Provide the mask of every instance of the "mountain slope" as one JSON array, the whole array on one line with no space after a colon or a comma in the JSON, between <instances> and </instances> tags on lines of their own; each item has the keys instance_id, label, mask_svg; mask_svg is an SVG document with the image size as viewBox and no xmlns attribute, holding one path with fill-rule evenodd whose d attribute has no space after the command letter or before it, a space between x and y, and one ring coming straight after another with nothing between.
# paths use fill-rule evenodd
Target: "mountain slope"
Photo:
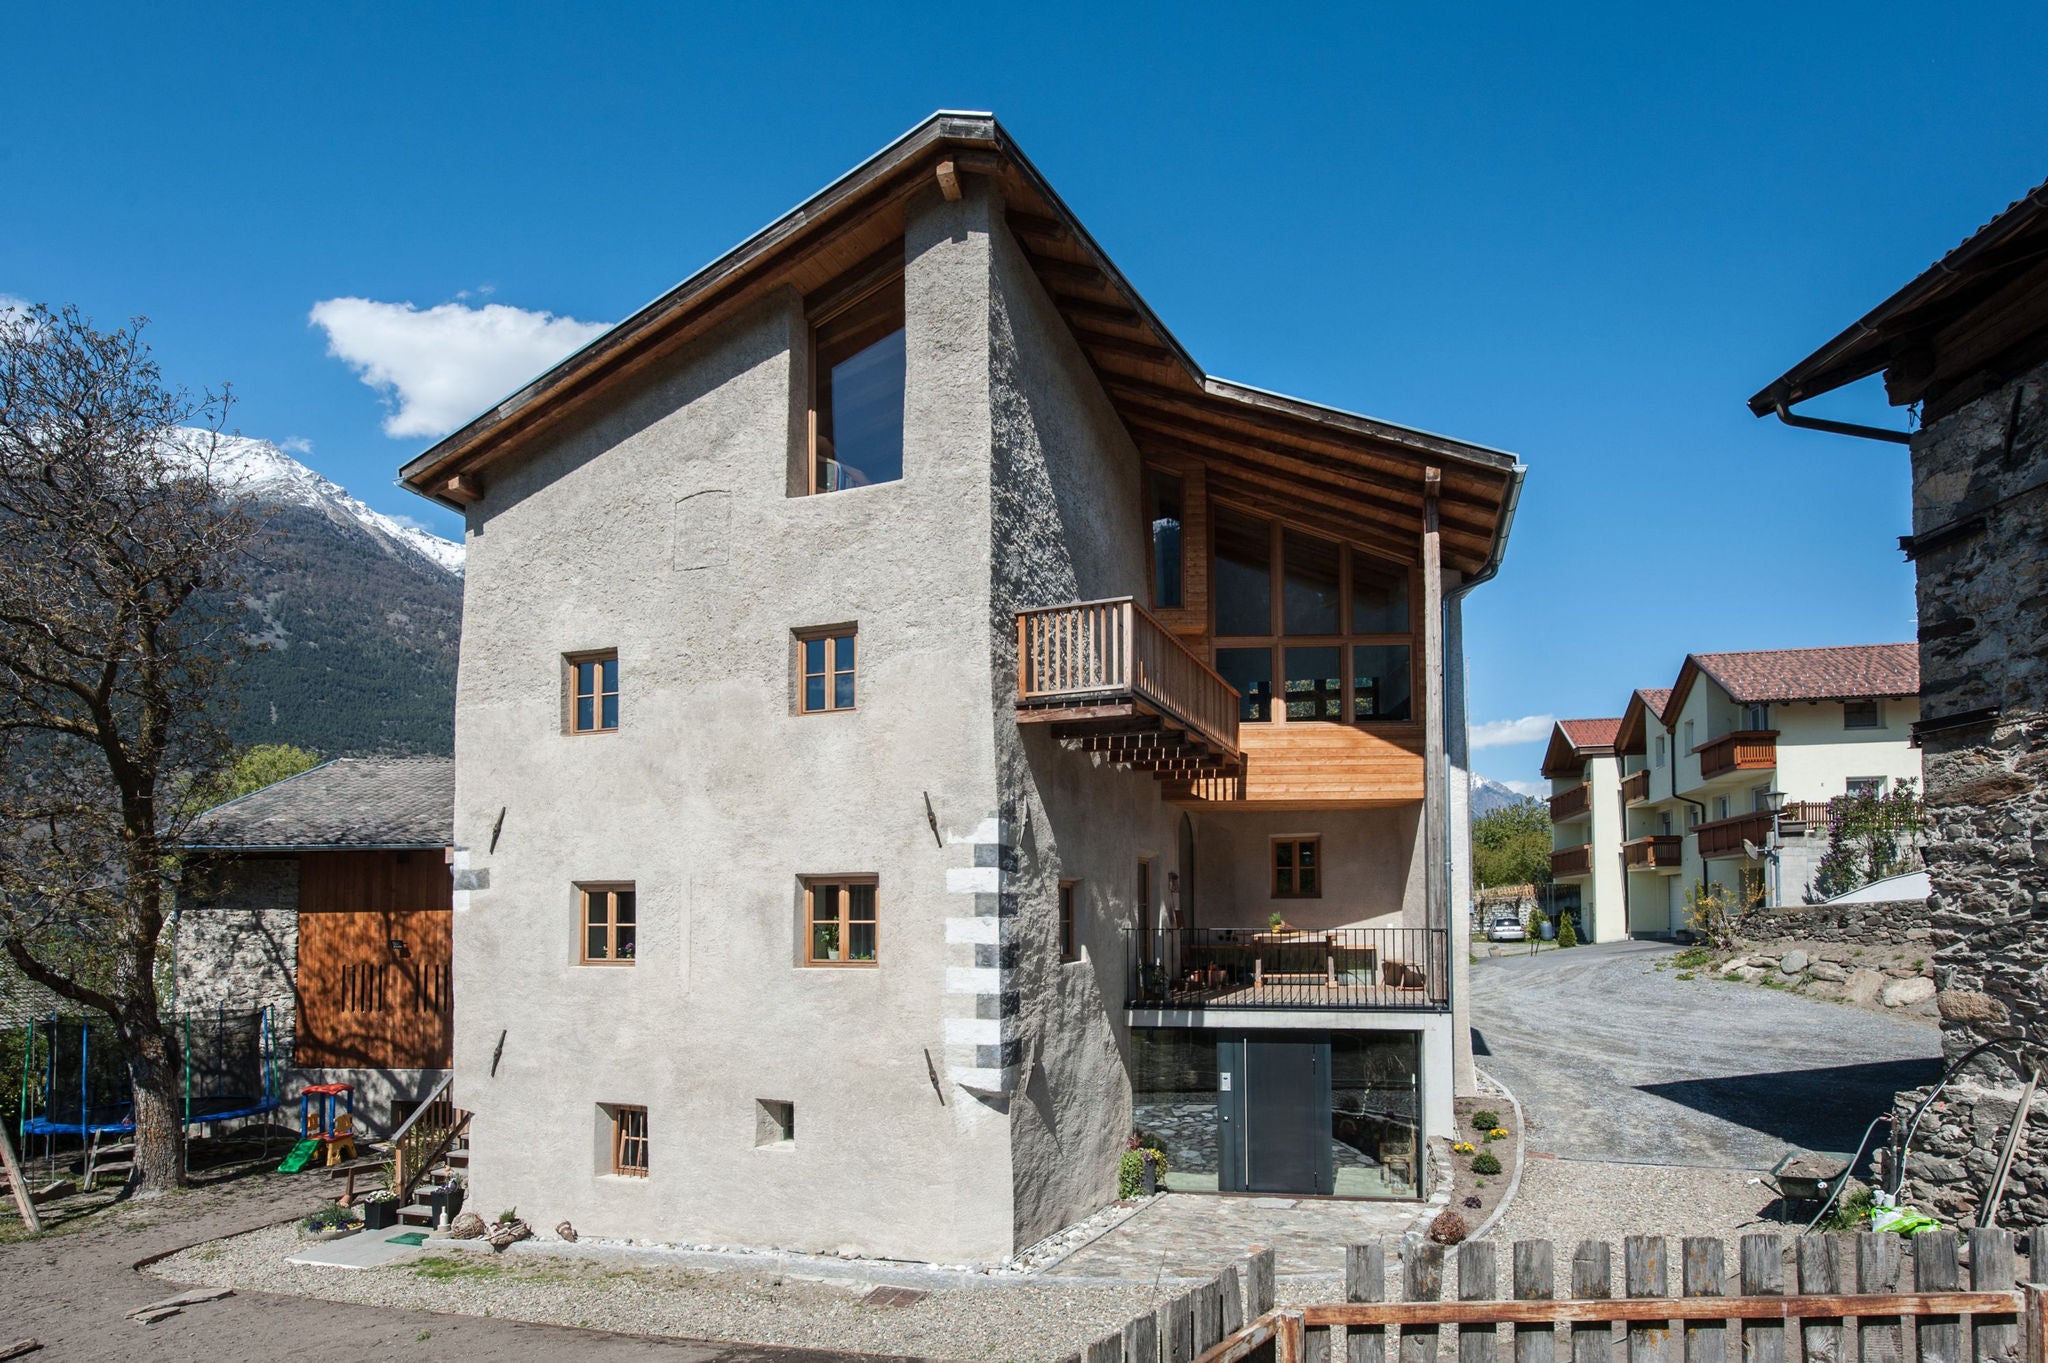
<instances>
[{"instance_id":1,"label":"mountain slope","mask_svg":"<svg viewBox=\"0 0 2048 1363\"><path fill-rule=\"evenodd\" d=\"M1477 819L1500 809L1513 807L1525 803L1536 803L1531 797L1525 796L1496 781L1483 777L1475 776L1473 780L1470 807L1471 818Z\"/></svg>"},{"instance_id":2,"label":"mountain slope","mask_svg":"<svg viewBox=\"0 0 2048 1363\"><path fill-rule=\"evenodd\" d=\"M245 633L259 650L239 664L234 679L239 705L230 727L237 743L292 743L331 756L389 753L445 754L451 751L455 666L461 619L463 547L372 510L326 478L264 441L224 436L214 459L214 475L257 503L265 526L248 574Z\"/></svg>"}]
</instances>

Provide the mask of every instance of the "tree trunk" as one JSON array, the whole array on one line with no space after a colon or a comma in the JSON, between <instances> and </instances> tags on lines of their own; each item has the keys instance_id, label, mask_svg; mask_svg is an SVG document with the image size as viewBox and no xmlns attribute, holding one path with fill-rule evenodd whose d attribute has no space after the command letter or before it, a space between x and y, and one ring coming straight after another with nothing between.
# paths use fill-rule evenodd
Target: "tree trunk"
<instances>
[{"instance_id":1,"label":"tree trunk","mask_svg":"<svg viewBox=\"0 0 2048 1363\"><path fill-rule=\"evenodd\" d=\"M152 1007L146 1017L131 1017L118 1022L133 1096L134 1142L135 1151L130 1190L135 1196L153 1196L185 1185L185 1129L183 1121L182 1069L174 1039Z\"/></svg>"}]
</instances>

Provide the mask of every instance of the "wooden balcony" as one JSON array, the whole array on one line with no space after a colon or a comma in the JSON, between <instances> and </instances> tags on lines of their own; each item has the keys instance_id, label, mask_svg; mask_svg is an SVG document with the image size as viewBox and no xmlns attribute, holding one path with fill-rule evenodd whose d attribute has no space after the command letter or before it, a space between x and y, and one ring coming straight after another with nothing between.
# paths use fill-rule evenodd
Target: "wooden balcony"
<instances>
[{"instance_id":1,"label":"wooden balcony","mask_svg":"<svg viewBox=\"0 0 2048 1363\"><path fill-rule=\"evenodd\" d=\"M1772 814L1766 810L1696 825L1693 831L1698 838L1699 852L1703 860L1746 856L1743 845L1745 840L1760 849L1766 844L1772 827Z\"/></svg>"},{"instance_id":2,"label":"wooden balcony","mask_svg":"<svg viewBox=\"0 0 2048 1363\"><path fill-rule=\"evenodd\" d=\"M1650 771L1646 769L1625 777L1621 784L1622 797L1625 804L1634 804L1646 802L1650 797Z\"/></svg>"},{"instance_id":3,"label":"wooden balcony","mask_svg":"<svg viewBox=\"0 0 2048 1363\"><path fill-rule=\"evenodd\" d=\"M1240 773L1243 759L1238 740L1239 693L1131 597L1022 611L1017 616L1019 682L1017 717L1019 724L1051 724L1054 738L1105 755L1114 765L1149 771L1161 779L1181 782Z\"/></svg>"},{"instance_id":4,"label":"wooden balcony","mask_svg":"<svg viewBox=\"0 0 2048 1363\"><path fill-rule=\"evenodd\" d=\"M1591 875L1591 845L1587 844L1555 850L1551 855L1551 869L1553 880L1584 878Z\"/></svg>"},{"instance_id":5,"label":"wooden balcony","mask_svg":"<svg viewBox=\"0 0 2048 1363\"><path fill-rule=\"evenodd\" d=\"M1702 781L1735 772L1769 770L1776 766L1775 747L1777 731L1738 731L1694 748L1700 759Z\"/></svg>"},{"instance_id":6,"label":"wooden balcony","mask_svg":"<svg viewBox=\"0 0 2048 1363\"><path fill-rule=\"evenodd\" d=\"M1630 871L1676 873L1682 869L1682 837L1678 835L1650 835L1623 843L1625 867Z\"/></svg>"},{"instance_id":7,"label":"wooden balcony","mask_svg":"<svg viewBox=\"0 0 2048 1363\"><path fill-rule=\"evenodd\" d=\"M1590 785L1582 784L1550 797L1548 802L1551 821L1555 824L1587 817L1590 812Z\"/></svg>"}]
</instances>

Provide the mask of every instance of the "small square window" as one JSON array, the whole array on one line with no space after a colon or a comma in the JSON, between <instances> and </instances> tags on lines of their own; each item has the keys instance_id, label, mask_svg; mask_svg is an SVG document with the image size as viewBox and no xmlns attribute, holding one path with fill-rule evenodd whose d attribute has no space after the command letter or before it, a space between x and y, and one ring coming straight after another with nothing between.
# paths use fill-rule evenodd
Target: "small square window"
<instances>
[{"instance_id":1,"label":"small square window","mask_svg":"<svg viewBox=\"0 0 2048 1363\"><path fill-rule=\"evenodd\" d=\"M1074 880L1062 880L1059 885L1059 937L1062 962L1071 962L1079 959L1076 925L1076 904L1079 882Z\"/></svg>"},{"instance_id":2,"label":"small square window","mask_svg":"<svg viewBox=\"0 0 2048 1363\"><path fill-rule=\"evenodd\" d=\"M875 967L878 955L878 879L872 876L842 877L807 878L805 882L806 920L806 965Z\"/></svg>"},{"instance_id":3,"label":"small square window","mask_svg":"<svg viewBox=\"0 0 2048 1363\"><path fill-rule=\"evenodd\" d=\"M636 893L633 885L579 885L578 892L580 910L581 960L582 964L632 965L636 957L637 912Z\"/></svg>"},{"instance_id":4,"label":"small square window","mask_svg":"<svg viewBox=\"0 0 2048 1363\"><path fill-rule=\"evenodd\" d=\"M611 732L618 728L619 706L619 679L617 651L565 656L569 682L568 731L573 734Z\"/></svg>"},{"instance_id":5,"label":"small square window","mask_svg":"<svg viewBox=\"0 0 2048 1363\"><path fill-rule=\"evenodd\" d=\"M646 1178L649 1172L649 1125L647 1108L640 1106L614 1106L610 1109L612 1129L612 1170L613 1175Z\"/></svg>"},{"instance_id":6,"label":"small square window","mask_svg":"<svg viewBox=\"0 0 2048 1363\"><path fill-rule=\"evenodd\" d=\"M1846 794L1852 798L1869 798L1881 795L1885 789L1886 778L1879 776L1848 778L1846 782Z\"/></svg>"},{"instance_id":7,"label":"small square window","mask_svg":"<svg viewBox=\"0 0 2048 1363\"><path fill-rule=\"evenodd\" d=\"M1883 727L1879 701L1874 700L1846 701L1843 707L1845 729L1877 729Z\"/></svg>"},{"instance_id":8,"label":"small square window","mask_svg":"<svg viewBox=\"0 0 2048 1363\"><path fill-rule=\"evenodd\" d=\"M761 1147L793 1143L795 1137L794 1120L794 1106L792 1102L775 1100L757 1100L756 1146Z\"/></svg>"},{"instance_id":9,"label":"small square window","mask_svg":"<svg viewBox=\"0 0 2048 1363\"><path fill-rule=\"evenodd\" d=\"M1320 875L1320 837L1275 839L1272 843L1272 898L1319 898L1321 894Z\"/></svg>"},{"instance_id":10,"label":"small square window","mask_svg":"<svg viewBox=\"0 0 2048 1363\"><path fill-rule=\"evenodd\" d=\"M802 714L823 713L854 709L856 701L856 629L849 625L797 632L796 642L799 677L798 709Z\"/></svg>"}]
</instances>

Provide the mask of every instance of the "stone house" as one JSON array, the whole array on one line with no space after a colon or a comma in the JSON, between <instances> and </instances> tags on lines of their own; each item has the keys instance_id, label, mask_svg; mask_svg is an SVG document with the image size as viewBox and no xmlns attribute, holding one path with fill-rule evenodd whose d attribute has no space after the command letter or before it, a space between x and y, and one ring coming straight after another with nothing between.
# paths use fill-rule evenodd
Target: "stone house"
<instances>
[{"instance_id":1,"label":"stone house","mask_svg":"<svg viewBox=\"0 0 2048 1363\"><path fill-rule=\"evenodd\" d=\"M1904 287L1750 400L1753 412L1824 430L1910 445L1913 529L1898 542L1916 567L1922 714L1914 729L1923 754L1932 827L1926 851L1945 1055L1958 1074L1922 1119L1902 1160L1906 1194L1946 1216L1975 1217L1995 1186L2001 1193L1992 1212L2003 1224L2048 1224L2048 1102L2037 1097L2018 1125L2019 1100L2048 1060L2048 183L2017 201ZM1808 399L1880 373L1890 402L1919 411L1912 434L1807 418L1792 409ZM1915 1112L1929 1093L1900 1093L1893 1119L1894 1169Z\"/></svg>"},{"instance_id":2,"label":"stone house","mask_svg":"<svg viewBox=\"0 0 2048 1363\"><path fill-rule=\"evenodd\" d=\"M467 514L467 583L456 722L456 1084L481 1202L600 1235L996 1262L1110 1201L1133 1125L1167 1140L1174 1186L1417 1196L1426 1140L1450 1131L1452 1095L1472 1085L1463 985L1469 868L1459 599L1499 567L1523 471L1513 456L1208 377L1197 367L992 117L940 113L404 467L406 483Z\"/></svg>"},{"instance_id":3,"label":"stone house","mask_svg":"<svg viewBox=\"0 0 2048 1363\"><path fill-rule=\"evenodd\" d=\"M283 1091L289 1120L297 1120L290 1100L304 1083L353 1083L358 1120L370 1131L388 1131L452 1071L452 891L447 852L451 840L454 772L448 758L340 758L207 811L194 821L186 840L186 872L170 932L172 1012L269 1008L275 1048L288 1062Z\"/></svg>"}]
</instances>

